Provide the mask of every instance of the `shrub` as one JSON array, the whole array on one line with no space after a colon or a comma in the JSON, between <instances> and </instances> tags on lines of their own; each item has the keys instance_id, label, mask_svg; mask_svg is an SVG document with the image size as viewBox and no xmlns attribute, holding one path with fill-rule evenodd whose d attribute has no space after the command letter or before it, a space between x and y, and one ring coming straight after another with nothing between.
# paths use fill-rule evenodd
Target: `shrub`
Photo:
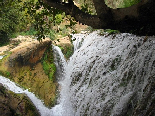
<instances>
[{"instance_id":1,"label":"shrub","mask_svg":"<svg viewBox=\"0 0 155 116\"><path fill-rule=\"evenodd\" d=\"M2 30L0 30L0 46L2 46L8 44L9 40L9 38L6 32Z\"/></svg>"}]
</instances>

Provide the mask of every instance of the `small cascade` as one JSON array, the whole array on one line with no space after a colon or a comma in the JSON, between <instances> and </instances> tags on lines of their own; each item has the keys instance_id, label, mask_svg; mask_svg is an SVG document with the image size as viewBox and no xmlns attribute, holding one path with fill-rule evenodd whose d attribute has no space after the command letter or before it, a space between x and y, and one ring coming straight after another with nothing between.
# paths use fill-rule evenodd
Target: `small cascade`
<instances>
[{"instance_id":1,"label":"small cascade","mask_svg":"<svg viewBox=\"0 0 155 116\"><path fill-rule=\"evenodd\" d=\"M54 61L55 59L54 63L55 62L57 68L56 75L56 76L58 80L62 80L64 76L64 74L63 74L67 64L66 59L64 57L63 53L62 53L60 48L58 46L52 45L53 47Z\"/></svg>"},{"instance_id":2,"label":"small cascade","mask_svg":"<svg viewBox=\"0 0 155 116\"><path fill-rule=\"evenodd\" d=\"M70 71L67 67L69 67L68 64L65 59L63 53L62 55L61 49L57 46L53 46L55 59L55 64L56 62L58 72L60 77L58 82L60 86L61 90L60 88L60 94L58 102L59 104L52 108L51 111L51 116L73 116L73 111L72 106L70 100L69 86L70 81L71 81L68 75L69 74L71 74L67 72Z\"/></svg>"},{"instance_id":3,"label":"small cascade","mask_svg":"<svg viewBox=\"0 0 155 116\"><path fill-rule=\"evenodd\" d=\"M39 99L32 93L27 90L25 90L19 87L13 82L6 78L2 76L0 76L0 84L1 82L4 86L5 87L15 93L23 93L27 95L31 100L36 107L39 111L41 115L42 116L49 116L50 114L50 109L46 108L41 100Z\"/></svg>"}]
</instances>

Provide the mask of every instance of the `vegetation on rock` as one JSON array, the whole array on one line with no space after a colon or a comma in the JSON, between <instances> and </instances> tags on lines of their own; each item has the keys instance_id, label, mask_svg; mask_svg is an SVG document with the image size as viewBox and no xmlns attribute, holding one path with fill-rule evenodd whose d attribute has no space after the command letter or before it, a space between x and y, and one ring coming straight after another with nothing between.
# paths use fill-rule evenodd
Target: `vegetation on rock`
<instances>
[{"instance_id":1,"label":"vegetation on rock","mask_svg":"<svg viewBox=\"0 0 155 116\"><path fill-rule=\"evenodd\" d=\"M51 107L52 105L53 107L56 102L56 97L57 82L54 81L54 77L53 80L49 79L48 75L46 75L43 69L43 67L40 60L39 62L39 60L42 56L44 52L44 49L48 47L48 42L43 42L46 44L39 47L38 45L37 48L33 49L34 48L32 47L36 45L33 43L33 46L31 45L27 43L28 47L24 47L23 45L21 49L18 45L16 48L16 51L15 53L14 51L0 60L0 74L4 76L9 78L16 83L17 83L24 88L27 89L32 92L37 96L44 101L45 105ZM29 46L31 50L32 51L25 51L24 53L24 49L28 50L27 49ZM51 78L52 77L51 74L54 72L50 72L49 74ZM52 52L47 53L50 54L52 54ZM49 59L47 59L43 61L47 62L45 61ZM18 50L17 47L19 48ZM19 55L16 54L18 53ZM48 58L49 56L46 57ZM26 60L29 59L31 60Z\"/></svg>"},{"instance_id":2,"label":"vegetation on rock","mask_svg":"<svg viewBox=\"0 0 155 116\"><path fill-rule=\"evenodd\" d=\"M48 48L44 54L44 57L42 59L42 63L45 74L48 75L49 79L54 82L55 82L55 77L56 67L54 63L54 58L52 48L50 45L49 50Z\"/></svg>"},{"instance_id":3,"label":"vegetation on rock","mask_svg":"<svg viewBox=\"0 0 155 116\"><path fill-rule=\"evenodd\" d=\"M57 46L61 47L60 48L66 59L68 60L73 53L74 52L74 48L72 44L61 44Z\"/></svg>"},{"instance_id":4,"label":"vegetation on rock","mask_svg":"<svg viewBox=\"0 0 155 116\"><path fill-rule=\"evenodd\" d=\"M31 101L26 95L22 94L16 94L4 88L2 84L0 84L0 115L3 116L40 116L40 115L36 108Z\"/></svg>"}]
</instances>

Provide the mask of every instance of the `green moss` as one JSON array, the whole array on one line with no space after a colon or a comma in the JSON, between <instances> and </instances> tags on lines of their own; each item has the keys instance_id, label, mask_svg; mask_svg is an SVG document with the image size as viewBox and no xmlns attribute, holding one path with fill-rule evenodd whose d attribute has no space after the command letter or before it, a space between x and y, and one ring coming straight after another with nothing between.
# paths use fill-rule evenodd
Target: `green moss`
<instances>
[{"instance_id":1,"label":"green moss","mask_svg":"<svg viewBox=\"0 0 155 116\"><path fill-rule=\"evenodd\" d=\"M74 51L74 48L72 44L61 44L63 45L58 45L58 46L61 50L67 60L71 57Z\"/></svg>"},{"instance_id":2,"label":"green moss","mask_svg":"<svg viewBox=\"0 0 155 116\"><path fill-rule=\"evenodd\" d=\"M17 65L14 66L16 67L8 67L8 65L6 65L9 59L8 58L10 55L5 56L4 58L0 60L0 75L2 75L9 78L13 81L21 86L22 88L27 89L32 92L37 96L44 101L45 105L49 107L52 107L53 104L55 104L56 94L56 90L57 84L55 81L55 77L56 67L54 63L54 59L52 49L52 47L45 52L43 59L42 57L42 65L39 64L41 63L36 64L34 67L28 66L24 66L20 67ZM46 72L47 76L46 76L44 72ZM45 69L43 72L43 68Z\"/></svg>"},{"instance_id":3,"label":"green moss","mask_svg":"<svg viewBox=\"0 0 155 116\"><path fill-rule=\"evenodd\" d=\"M131 6L138 3L139 2L141 1L139 0L124 0L124 2L121 6L120 4L121 8L131 7L129 6Z\"/></svg>"},{"instance_id":4,"label":"green moss","mask_svg":"<svg viewBox=\"0 0 155 116\"><path fill-rule=\"evenodd\" d=\"M5 73L6 77L9 77L10 76L10 72L6 71Z\"/></svg>"},{"instance_id":5,"label":"green moss","mask_svg":"<svg viewBox=\"0 0 155 116\"><path fill-rule=\"evenodd\" d=\"M51 81L55 81L55 77L56 67L54 63L54 58L52 48L51 46L45 53L43 58L42 59L42 63L43 69L46 75L48 75L48 76Z\"/></svg>"},{"instance_id":6,"label":"green moss","mask_svg":"<svg viewBox=\"0 0 155 116\"><path fill-rule=\"evenodd\" d=\"M110 71L112 71L116 70L121 61L121 57L119 55L117 56L116 57L112 62L111 66L110 67Z\"/></svg>"},{"instance_id":7,"label":"green moss","mask_svg":"<svg viewBox=\"0 0 155 116\"><path fill-rule=\"evenodd\" d=\"M117 8L124 8L129 7L140 2L140 0L112 0L108 1L110 0L105 0L105 4L106 3L108 7L116 9Z\"/></svg>"},{"instance_id":8,"label":"green moss","mask_svg":"<svg viewBox=\"0 0 155 116\"><path fill-rule=\"evenodd\" d=\"M6 71L1 71L0 69L0 75L5 76L3 77L8 77L8 79L11 75L10 72Z\"/></svg>"},{"instance_id":9,"label":"green moss","mask_svg":"<svg viewBox=\"0 0 155 116\"><path fill-rule=\"evenodd\" d=\"M117 30L115 30L107 29L104 31L110 34L114 34L121 33Z\"/></svg>"}]
</instances>

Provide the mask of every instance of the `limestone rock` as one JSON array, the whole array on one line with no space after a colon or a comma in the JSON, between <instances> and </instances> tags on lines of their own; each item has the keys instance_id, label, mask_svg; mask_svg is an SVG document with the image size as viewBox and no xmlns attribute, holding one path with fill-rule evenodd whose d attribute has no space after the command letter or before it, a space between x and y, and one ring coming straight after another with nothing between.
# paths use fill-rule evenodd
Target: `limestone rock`
<instances>
[{"instance_id":1,"label":"limestone rock","mask_svg":"<svg viewBox=\"0 0 155 116\"><path fill-rule=\"evenodd\" d=\"M12 53L9 58L9 65L10 67L14 67L16 65L21 66L28 65L32 65L38 63L41 59L45 51L51 44L51 40L50 39L46 39L44 40L41 42L40 42L36 40L32 41L28 41L20 43L18 46L11 50Z\"/></svg>"}]
</instances>

